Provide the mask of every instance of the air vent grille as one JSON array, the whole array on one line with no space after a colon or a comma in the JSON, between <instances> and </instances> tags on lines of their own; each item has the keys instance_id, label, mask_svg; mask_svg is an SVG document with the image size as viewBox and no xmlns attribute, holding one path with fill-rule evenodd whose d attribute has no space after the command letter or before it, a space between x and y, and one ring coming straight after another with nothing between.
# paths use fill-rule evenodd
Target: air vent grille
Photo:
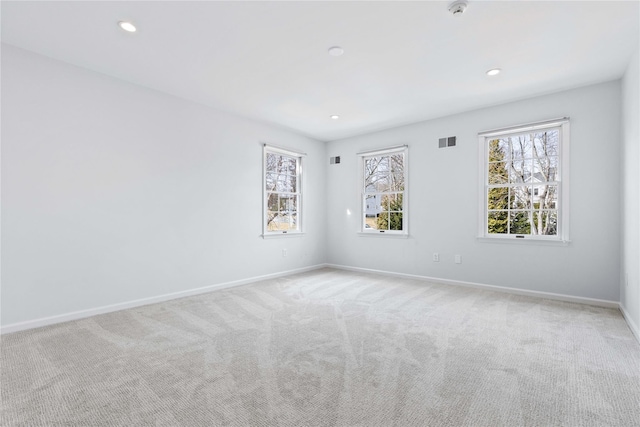
<instances>
[{"instance_id":1,"label":"air vent grille","mask_svg":"<svg viewBox=\"0 0 640 427\"><path fill-rule=\"evenodd\" d=\"M440 138L439 141L439 148L443 148L456 146L456 136L452 136L450 137Z\"/></svg>"}]
</instances>

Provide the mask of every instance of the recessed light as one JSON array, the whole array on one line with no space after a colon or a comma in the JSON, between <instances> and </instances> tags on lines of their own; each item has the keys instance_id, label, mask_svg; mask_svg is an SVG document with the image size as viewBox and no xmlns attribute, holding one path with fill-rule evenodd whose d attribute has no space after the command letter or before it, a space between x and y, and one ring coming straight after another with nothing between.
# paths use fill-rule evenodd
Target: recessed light
<instances>
[{"instance_id":1,"label":"recessed light","mask_svg":"<svg viewBox=\"0 0 640 427\"><path fill-rule=\"evenodd\" d=\"M130 32L136 32L136 27L131 22L125 21L119 21L118 24L119 27L125 31Z\"/></svg>"},{"instance_id":2,"label":"recessed light","mask_svg":"<svg viewBox=\"0 0 640 427\"><path fill-rule=\"evenodd\" d=\"M336 120L340 118L340 116L338 115L331 115L330 117L331 119Z\"/></svg>"},{"instance_id":3,"label":"recessed light","mask_svg":"<svg viewBox=\"0 0 640 427\"><path fill-rule=\"evenodd\" d=\"M328 53L332 56L340 56L344 53L344 49L338 46L333 46L328 49Z\"/></svg>"},{"instance_id":4,"label":"recessed light","mask_svg":"<svg viewBox=\"0 0 640 427\"><path fill-rule=\"evenodd\" d=\"M487 71L486 74L489 76L493 76L498 75L501 71L501 69L499 68L495 68Z\"/></svg>"}]
</instances>

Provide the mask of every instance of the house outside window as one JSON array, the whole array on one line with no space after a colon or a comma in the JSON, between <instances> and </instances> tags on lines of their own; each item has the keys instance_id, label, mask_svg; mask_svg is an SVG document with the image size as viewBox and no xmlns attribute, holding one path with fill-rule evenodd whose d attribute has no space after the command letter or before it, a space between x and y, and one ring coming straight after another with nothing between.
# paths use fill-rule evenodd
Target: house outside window
<instances>
[{"instance_id":1,"label":"house outside window","mask_svg":"<svg viewBox=\"0 0 640 427\"><path fill-rule=\"evenodd\" d=\"M480 133L482 182L481 191L480 228L479 237L529 239L568 241L569 224L568 219L568 182L569 120L565 118L504 129Z\"/></svg>"},{"instance_id":2,"label":"house outside window","mask_svg":"<svg viewBox=\"0 0 640 427\"><path fill-rule=\"evenodd\" d=\"M408 150L406 146L402 146L381 150L359 153L361 169L361 197L362 213L361 232L375 234L408 235L407 188L407 156Z\"/></svg>"},{"instance_id":3,"label":"house outside window","mask_svg":"<svg viewBox=\"0 0 640 427\"><path fill-rule=\"evenodd\" d=\"M264 145L263 154L264 159L263 206L263 237L292 234L298 234L302 232L302 159L304 154L267 145Z\"/></svg>"}]
</instances>

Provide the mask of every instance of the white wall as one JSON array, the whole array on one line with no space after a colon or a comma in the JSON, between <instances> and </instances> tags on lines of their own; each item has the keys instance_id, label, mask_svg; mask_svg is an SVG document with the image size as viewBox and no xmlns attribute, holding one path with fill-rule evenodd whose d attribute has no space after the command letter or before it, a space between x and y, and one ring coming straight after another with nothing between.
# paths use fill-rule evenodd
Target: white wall
<instances>
[{"instance_id":1,"label":"white wall","mask_svg":"<svg viewBox=\"0 0 640 427\"><path fill-rule=\"evenodd\" d=\"M622 248L621 283L620 299L621 305L628 319L633 325L636 334L640 334L640 172L640 69L640 55L637 50L630 63L622 82L622 142L621 161L622 187Z\"/></svg>"},{"instance_id":2,"label":"white wall","mask_svg":"<svg viewBox=\"0 0 640 427\"><path fill-rule=\"evenodd\" d=\"M2 326L7 325L317 265L327 263L615 301L620 300L637 324L639 315L638 268L638 180L638 54L621 83L611 82L521 101L325 144L297 135L4 45L2 49ZM571 117L571 244L567 246L484 243L477 240L478 131L567 115ZM410 145L410 238L359 237L359 196L356 152L400 144ZM261 240L261 141L306 151L305 236ZM456 148L438 149L438 138L455 135L459 138ZM341 156L342 164L329 165L328 156ZM624 205L622 229L615 217ZM462 254L463 264L453 264L453 254ZM440 263L430 261L433 251L441 254ZM628 271L630 287L619 287ZM625 167L619 172L621 148ZM282 248L288 248L288 258L281 258Z\"/></svg>"},{"instance_id":3,"label":"white wall","mask_svg":"<svg viewBox=\"0 0 640 427\"><path fill-rule=\"evenodd\" d=\"M321 264L325 261L324 213L325 145L307 138L59 62L9 46L2 45L2 326L43 318ZM260 237L262 221L262 141L307 152L304 220L306 236L264 240ZM288 248L288 258L281 257L281 248Z\"/></svg>"},{"instance_id":4,"label":"white wall","mask_svg":"<svg viewBox=\"0 0 640 427\"><path fill-rule=\"evenodd\" d=\"M328 227L328 263L401 273L613 301L619 299L619 278L620 234L618 209L620 205L620 82L616 81L534 98L329 143L327 156L341 156L342 164L327 165ZM571 243L567 246L541 246L524 242L502 243L485 243L477 241L478 191L478 131L553 118L571 116ZM409 239L359 236L359 198L356 152L401 144L409 144ZM458 136L457 147L438 149L438 137ZM441 260L438 264L431 261L433 252L439 252ZM454 264L454 254L462 254L463 264Z\"/></svg>"}]
</instances>

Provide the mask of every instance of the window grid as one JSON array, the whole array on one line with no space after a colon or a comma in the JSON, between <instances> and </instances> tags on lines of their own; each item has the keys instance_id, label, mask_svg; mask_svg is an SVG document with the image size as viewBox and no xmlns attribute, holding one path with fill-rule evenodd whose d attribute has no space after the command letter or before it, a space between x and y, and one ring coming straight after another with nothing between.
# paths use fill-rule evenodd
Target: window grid
<instances>
[{"instance_id":1,"label":"window grid","mask_svg":"<svg viewBox=\"0 0 640 427\"><path fill-rule=\"evenodd\" d=\"M562 180L563 166L567 160L562 158L568 151L568 119L564 119L542 125L531 125L526 129L498 132L481 137L484 154L484 174L483 195L484 205L482 212L483 235L487 237L507 237L566 240L568 230L566 212L563 212L565 185Z\"/></svg>"},{"instance_id":2,"label":"window grid","mask_svg":"<svg viewBox=\"0 0 640 427\"><path fill-rule=\"evenodd\" d=\"M302 168L301 164L302 154L295 153L264 145L264 202L263 225L263 235L278 235L301 232L301 182Z\"/></svg>"},{"instance_id":3,"label":"window grid","mask_svg":"<svg viewBox=\"0 0 640 427\"><path fill-rule=\"evenodd\" d=\"M399 149L389 149L379 152L362 155L362 179L361 183L362 199L362 220L361 231L367 233L407 234L406 185L406 146Z\"/></svg>"}]
</instances>

